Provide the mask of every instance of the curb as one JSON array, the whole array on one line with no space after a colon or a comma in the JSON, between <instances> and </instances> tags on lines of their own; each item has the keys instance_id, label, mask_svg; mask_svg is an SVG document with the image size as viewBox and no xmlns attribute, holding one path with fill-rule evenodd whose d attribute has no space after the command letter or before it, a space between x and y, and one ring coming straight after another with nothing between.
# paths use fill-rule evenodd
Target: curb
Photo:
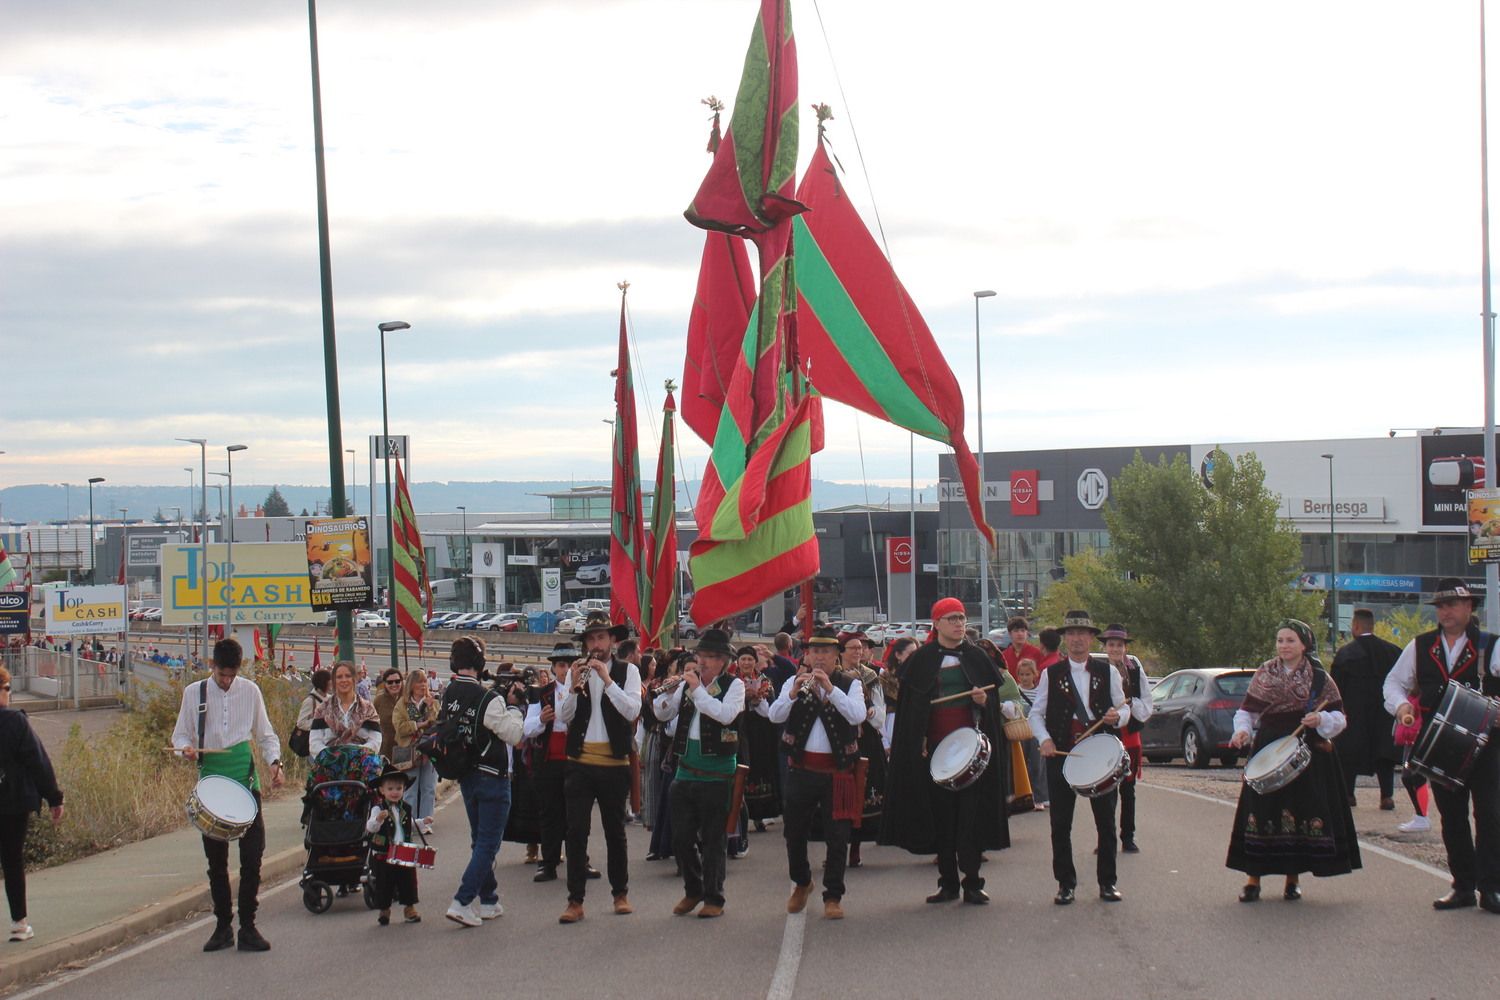
<instances>
[{"instance_id":1,"label":"curb","mask_svg":"<svg viewBox=\"0 0 1500 1000\"><path fill-rule=\"evenodd\" d=\"M212 908L206 880L201 886L186 890L88 930L57 941L0 964L0 991L41 977L72 964L81 962L102 951L113 948L149 934L200 911ZM262 864L262 883L278 882L301 869L306 857L305 847L296 846L266 857ZM238 875L231 871L231 889L237 889Z\"/></svg>"}]
</instances>

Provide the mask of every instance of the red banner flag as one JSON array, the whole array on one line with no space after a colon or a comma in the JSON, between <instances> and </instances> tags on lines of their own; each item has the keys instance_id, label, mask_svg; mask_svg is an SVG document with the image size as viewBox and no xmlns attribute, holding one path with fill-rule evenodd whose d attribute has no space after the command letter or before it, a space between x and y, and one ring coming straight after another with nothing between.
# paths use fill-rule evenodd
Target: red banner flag
<instances>
[{"instance_id":1,"label":"red banner flag","mask_svg":"<svg viewBox=\"0 0 1500 1000\"><path fill-rule=\"evenodd\" d=\"M611 619L617 624L629 623L644 635L641 607L642 558L646 550L641 494L635 397L630 367L625 308L626 285L622 285L617 367L613 374L615 381L615 418L613 426L613 456L611 490L610 585Z\"/></svg>"},{"instance_id":2,"label":"red banner flag","mask_svg":"<svg viewBox=\"0 0 1500 1000\"><path fill-rule=\"evenodd\" d=\"M663 413L663 423L653 501L651 527L646 537L647 564L642 586L642 642L646 648L665 648L678 618L676 506L675 501L675 449L674 418L676 406L672 391L672 383L668 381Z\"/></svg>"}]
</instances>

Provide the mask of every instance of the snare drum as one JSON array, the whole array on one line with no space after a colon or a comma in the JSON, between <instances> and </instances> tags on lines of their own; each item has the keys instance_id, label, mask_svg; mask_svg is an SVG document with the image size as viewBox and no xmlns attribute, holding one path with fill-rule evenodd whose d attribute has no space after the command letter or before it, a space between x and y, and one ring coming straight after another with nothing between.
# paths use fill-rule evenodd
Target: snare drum
<instances>
[{"instance_id":1,"label":"snare drum","mask_svg":"<svg viewBox=\"0 0 1500 1000\"><path fill-rule=\"evenodd\" d=\"M1106 796L1115 790L1130 770L1130 758L1121 740L1112 734L1096 733L1078 742L1064 759L1063 776L1075 793L1084 797L1095 798Z\"/></svg>"},{"instance_id":2,"label":"snare drum","mask_svg":"<svg viewBox=\"0 0 1500 1000\"><path fill-rule=\"evenodd\" d=\"M989 764L992 752L991 744L986 735L976 728L962 728L954 731L942 739L930 756L929 764L931 775L935 783L950 790L959 791L972 785L984 772Z\"/></svg>"},{"instance_id":3,"label":"snare drum","mask_svg":"<svg viewBox=\"0 0 1500 1000\"><path fill-rule=\"evenodd\" d=\"M404 867L431 869L435 867L435 848L430 846L408 843L390 845L386 859L387 863Z\"/></svg>"},{"instance_id":4,"label":"snare drum","mask_svg":"<svg viewBox=\"0 0 1500 1000\"><path fill-rule=\"evenodd\" d=\"M1243 774L1243 781L1258 794L1266 795L1284 788L1297 778L1309 766L1311 759L1311 750L1299 736L1288 735L1268 743L1247 761Z\"/></svg>"},{"instance_id":5,"label":"snare drum","mask_svg":"<svg viewBox=\"0 0 1500 1000\"><path fill-rule=\"evenodd\" d=\"M1500 719L1500 704L1463 684L1450 681L1430 722L1417 738L1406 767L1431 781L1450 789L1463 789L1478 755L1488 743L1491 731Z\"/></svg>"},{"instance_id":6,"label":"snare drum","mask_svg":"<svg viewBox=\"0 0 1500 1000\"><path fill-rule=\"evenodd\" d=\"M186 812L189 819L206 838L227 842L238 839L250 830L258 814L258 805L252 793L236 780L219 775L207 775L198 781L186 804Z\"/></svg>"}]
</instances>

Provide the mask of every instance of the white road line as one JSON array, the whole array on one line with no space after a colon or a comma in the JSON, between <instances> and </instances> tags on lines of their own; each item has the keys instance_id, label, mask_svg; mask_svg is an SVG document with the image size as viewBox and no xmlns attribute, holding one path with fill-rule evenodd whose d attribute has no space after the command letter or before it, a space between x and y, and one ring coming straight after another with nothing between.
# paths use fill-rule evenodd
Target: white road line
<instances>
[{"instance_id":1,"label":"white road line","mask_svg":"<svg viewBox=\"0 0 1500 1000\"><path fill-rule=\"evenodd\" d=\"M787 915L778 961L767 996L767 1000L789 1000L793 997L802 954L806 920L806 912Z\"/></svg>"},{"instance_id":2,"label":"white road line","mask_svg":"<svg viewBox=\"0 0 1500 1000\"><path fill-rule=\"evenodd\" d=\"M1434 876L1446 882L1452 882L1450 873L1362 839L1358 839L1361 850L1404 864ZM1172 793L1209 802L1229 808L1236 808L1237 803L1196 792L1142 782L1139 787Z\"/></svg>"}]
</instances>

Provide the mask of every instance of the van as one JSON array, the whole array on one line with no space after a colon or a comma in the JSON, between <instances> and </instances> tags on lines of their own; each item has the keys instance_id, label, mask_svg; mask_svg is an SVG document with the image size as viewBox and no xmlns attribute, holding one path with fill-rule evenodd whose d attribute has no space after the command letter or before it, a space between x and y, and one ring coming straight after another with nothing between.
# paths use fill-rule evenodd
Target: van
<instances>
[{"instance_id":1,"label":"van","mask_svg":"<svg viewBox=\"0 0 1500 1000\"><path fill-rule=\"evenodd\" d=\"M605 598L592 598L578 601L579 610L586 614L590 612L603 612L608 613L610 610L610 601Z\"/></svg>"}]
</instances>

